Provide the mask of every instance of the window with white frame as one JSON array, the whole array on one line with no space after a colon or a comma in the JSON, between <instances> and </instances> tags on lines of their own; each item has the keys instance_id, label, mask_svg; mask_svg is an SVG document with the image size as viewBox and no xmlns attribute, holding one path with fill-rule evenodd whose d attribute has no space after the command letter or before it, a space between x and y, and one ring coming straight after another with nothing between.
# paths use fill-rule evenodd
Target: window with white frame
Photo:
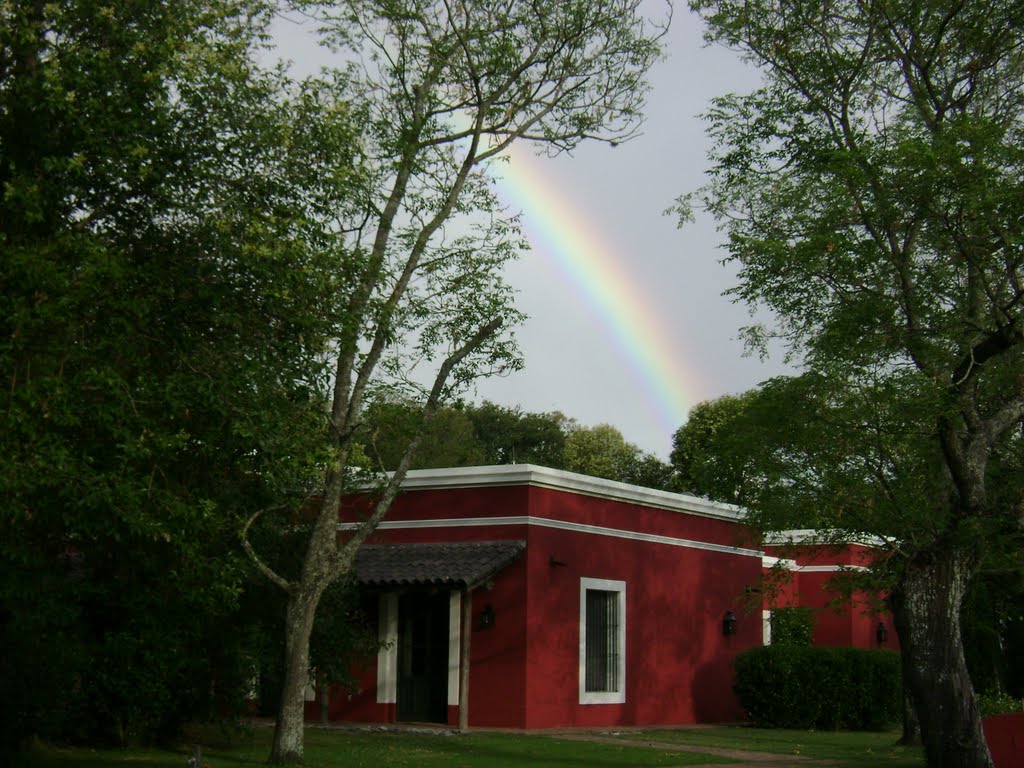
<instances>
[{"instance_id":1,"label":"window with white frame","mask_svg":"<svg viewBox=\"0 0 1024 768\"><path fill-rule=\"evenodd\" d=\"M580 584L579 700L581 704L625 703L625 665L626 583L622 581L582 578Z\"/></svg>"}]
</instances>

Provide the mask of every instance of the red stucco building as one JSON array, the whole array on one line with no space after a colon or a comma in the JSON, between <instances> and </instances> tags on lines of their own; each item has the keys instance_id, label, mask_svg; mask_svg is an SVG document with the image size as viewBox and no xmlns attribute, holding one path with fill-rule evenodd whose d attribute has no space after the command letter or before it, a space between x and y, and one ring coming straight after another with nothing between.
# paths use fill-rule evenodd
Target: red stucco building
<instances>
[{"instance_id":1,"label":"red stucco building","mask_svg":"<svg viewBox=\"0 0 1024 768\"><path fill-rule=\"evenodd\" d=\"M412 471L386 520L359 554L356 571L383 646L360 673L357 690L332 690L328 707L330 720L385 723L400 721L429 722L528 729L576 726L661 725L737 721L744 718L732 694L732 663L736 653L766 641L764 615L758 590L763 568L776 562L741 524L742 511L733 506L530 465ZM782 604L818 604L822 577L862 555L846 553L830 561L819 552L811 562L784 561L797 575ZM873 646L878 617L858 617L852 609L820 624L818 642ZM359 503L342 512L339 536L356 523ZM315 717L318 709L311 694L308 715Z\"/></svg>"}]
</instances>

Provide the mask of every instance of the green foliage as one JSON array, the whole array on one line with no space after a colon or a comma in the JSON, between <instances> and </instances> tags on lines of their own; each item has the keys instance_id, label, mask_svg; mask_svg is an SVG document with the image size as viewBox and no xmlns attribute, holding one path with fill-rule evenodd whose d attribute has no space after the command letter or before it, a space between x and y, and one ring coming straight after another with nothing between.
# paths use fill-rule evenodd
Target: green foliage
<instances>
[{"instance_id":1,"label":"green foliage","mask_svg":"<svg viewBox=\"0 0 1024 768\"><path fill-rule=\"evenodd\" d=\"M397 468L410 442L419 434L421 443L410 466L415 469L441 467L472 466L484 463L484 450L476 436L473 423L466 410L459 408L440 408L430 420L425 420L420 406L410 400L394 401L383 400L370 403L364 410L357 438L375 469L391 471Z\"/></svg>"},{"instance_id":2,"label":"green foliage","mask_svg":"<svg viewBox=\"0 0 1024 768\"><path fill-rule=\"evenodd\" d=\"M1024 416L1024 394L1015 383L1024 362L1024 316L1019 242L1024 238L1021 31L1022 8L1015 2L970 6L871 4L855 0L825 7L798 3L697 0L691 4L708 22L708 37L739 48L765 73L763 86L750 93L721 96L707 115L714 140L712 182L694 197L720 219L729 237L728 259L740 269L736 298L771 311L779 320L774 330L752 329L752 338L781 337L806 368L806 377L764 386L776 414L760 408L759 432L742 434L753 452L774 421L784 436L769 442L756 479L775 489L749 494L754 514L761 514L767 494L818 493L818 513L807 503L805 527L832 525L900 539L924 550L938 541L976 553L982 541L999 542L1024 490L1006 471L997 468ZM778 530L778 504L761 521ZM727 460L741 467L741 454L733 449ZM821 458L812 455L811 443L826 450Z\"/></svg>"},{"instance_id":3,"label":"green foliage","mask_svg":"<svg viewBox=\"0 0 1024 768\"><path fill-rule=\"evenodd\" d=\"M654 456L641 451L637 446L626 441L619 430L611 425L603 424L592 427L574 426L568 430L560 468L584 474L652 488L675 490L675 477L672 467Z\"/></svg>"},{"instance_id":4,"label":"green foliage","mask_svg":"<svg viewBox=\"0 0 1024 768\"><path fill-rule=\"evenodd\" d=\"M732 424L742 413L752 395L747 393L739 396L726 395L715 400L699 403L690 410L686 423L674 433L670 462L677 475L679 487L688 492L718 501L741 504L749 493L748 486L752 479L753 468L744 453L746 437L735 431Z\"/></svg>"},{"instance_id":5,"label":"green foliage","mask_svg":"<svg viewBox=\"0 0 1024 768\"><path fill-rule=\"evenodd\" d=\"M231 631L248 570L236 542L240 516L248 509L294 500L315 475L324 451L311 437L322 433L327 380L322 360L340 319L334 299L343 254L321 212L345 199L354 183L352 126L338 114L326 121L319 105L324 83L294 83L256 66L257 46L272 9L262 2L222 3L215 0L104 5L85 0L65 3L0 3L0 381L0 648L0 696L19 705L0 725L0 750L36 736L118 742L171 738L185 719L210 716L238 703L249 673L238 664L247 633Z\"/></svg>"},{"instance_id":6,"label":"green foliage","mask_svg":"<svg viewBox=\"0 0 1024 768\"><path fill-rule=\"evenodd\" d=\"M898 722L902 713L902 693L899 655L892 652L841 647L807 647L794 644L773 645L743 651L736 659L735 693L753 723L759 727L864 730L882 730Z\"/></svg>"},{"instance_id":7,"label":"green foliage","mask_svg":"<svg viewBox=\"0 0 1024 768\"><path fill-rule=\"evenodd\" d=\"M701 202L722 222L740 281L732 295L778 319L773 329L751 328L750 342L780 337L806 373L762 386L745 438L758 473L747 505L751 521L764 531L815 527L840 542L875 537L889 550L869 579L886 583L905 658L906 681L931 766L990 764L974 702L959 631L961 600L977 570L1007 559L1019 570L1022 548L1020 521L1024 490L1017 460L1024 409L1024 261L1020 256L1024 227L1024 6L1015 0L984 3L804 2L797 0L692 0L691 5L708 23L708 38L739 50L764 73L761 86L751 92L718 97L707 117L714 142L710 185L681 206Z\"/></svg>"},{"instance_id":8,"label":"green foliage","mask_svg":"<svg viewBox=\"0 0 1024 768\"><path fill-rule=\"evenodd\" d=\"M339 579L326 588L322 596L310 641L311 682L352 688L355 677L375 655L379 647L376 625L376 595L364 600L353 578ZM236 623L247 630L248 638L242 649L242 663L249 671L249 680L258 680L258 697L261 715L275 717L284 675L285 647L285 615L287 596L276 586L256 574L252 574L241 597ZM250 535L252 542L262 554L266 563L287 578L296 578L300 572L310 527L309 520L296 520L292 513L262 517Z\"/></svg>"},{"instance_id":9,"label":"green foliage","mask_svg":"<svg viewBox=\"0 0 1024 768\"><path fill-rule=\"evenodd\" d=\"M576 422L559 412L540 413L524 412L518 407L508 408L485 401L479 405L466 407L466 411L473 422L475 432L483 447L487 464L529 463L549 467L558 468L562 466L566 436Z\"/></svg>"},{"instance_id":10,"label":"green foliage","mask_svg":"<svg viewBox=\"0 0 1024 768\"><path fill-rule=\"evenodd\" d=\"M586 429L560 413L530 413L484 401L481 405L457 403L453 406L439 409L429 420L425 420L420 408L410 400L384 400L371 402L366 408L357 438L373 465L379 469L392 470L397 467L406 448L415 435L421 435L421 443L410 465L414 469L518 463L532 463L555 469L563 469L652 488L675 490L675 474L671 466L625 441L618 429L606 425Z\"/></svg>"},{"instance_id":11,"label":"green foliage","mask_svg":"<svg viewBox=\"0 0 1024 768\"><path fill-rule=\"evenodd\" d=\"M982 693L978 695L978 703L982 717L989 717L1003 714L1018 713L1024 711L1024 701L1014 697L1006 693Z\"/></svg>"},{"instance_id":12,"label":"green foliage","mask_svg":"<svg viewBox=\"0 0 1024 768\"><path fill-rule=\"evenodd\" d=\"M433 3L351 0L332 4L308 3L323 43L338 55L333 107L359 119L360 190L334 212L335 227L347 249L338 296L345 320L331 347L336 359L326 447L331 451L300 578L290 580L274 572L249 548L262 572L288 593L286 682L270 761L301 762L303 755L301 687L308 675L307 650L317 604L325 586L349 573L357 550L389 511L426 429L442 407L467 390L477 378L521 366L511 329L519 322L504 267L526 248L516 216L508 214L496 194L489 169L515 141L535 143L550 151L570 150L586 140L621 141L636 133L646 89L646 72L660 54L661 28L651 28L638 0L538 1ZM394 472L384 481L371 514L352 535L338 541L336 513L357 467L354 459L373 458L373 449L358 443L364 407L380 391L416 402L421 413Z\"/></svg>"},{"instance_id":13,"label":"green foliage","mask_svg":"<svg viewBox=\"0 0 1024 768\"><path fill-rule=\"evenodd\" d=\"M777 608L772 611L771 618L771 634L772 646L792 646L809 647L812 643L814 620L814 614L812 609L804 607L790 607L788 608Z\"/></svg>"},{"instance_id":14,"label":"green foliage","mask_svg":"<svg viewBox=\"0 0 1024 768\"><path fill-rule=\"evenodd\" d=\"M619 430L611 425L602 424L592 427L580 427L573 430L567 435L564 453L564 461L565 469L583 474L610 479L622 478L628 471L637 454L637 448L625 440Z\"/></svg>"},{"instance_id":15,"label":"green foliage","mask_svg":"<svg viewBox=\"0 0 1024 768\"><path fill-rule=\"evenodd\" d=\"M962 616L965 656L975 690L979 692L992 692L993 696L1003 695L1020 699L1024 698L1024 575L1020 572L1001 572L983 573L973 582L965 600Z\"/></svg>"}]
</instances>

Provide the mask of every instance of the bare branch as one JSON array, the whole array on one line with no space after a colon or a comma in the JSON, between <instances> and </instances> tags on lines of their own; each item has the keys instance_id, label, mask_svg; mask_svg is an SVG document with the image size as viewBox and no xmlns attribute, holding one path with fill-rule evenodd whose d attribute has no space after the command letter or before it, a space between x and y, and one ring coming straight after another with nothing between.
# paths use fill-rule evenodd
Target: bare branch
<instances>
[{"instance_id":1,"label":"bare branch","mask_svg":"<svg viewBox=\"0 0 1024 768\"><path fill-rule=\"evenodd\" d=\"M422 429L409 444L370 516L338 553L338 561L347 565L359 547L377 527L386 515L399 492L422 438ZM451 374L457 365L464 360L496 333L503 323L503 319L499 317L492 320L477 330L473 336L449 355L438 369L429 395L423 407L424 421L428 420L436 413Z\"/></svg>"},{"instance_id":2,"label":"bare branch","mask_svg":"<svg viewBox=\"0 0 1024 768\"><path fill-rule=\"evenodd\" d=\"M248 518L240 534L241 544L257 568L266 578L286 592L291 592L293 588L292 584L282 577L261 559L249 541L248 532L254 522L267 511L283 508L279 505L258 510Z\"/></svg>"}]
</instances>

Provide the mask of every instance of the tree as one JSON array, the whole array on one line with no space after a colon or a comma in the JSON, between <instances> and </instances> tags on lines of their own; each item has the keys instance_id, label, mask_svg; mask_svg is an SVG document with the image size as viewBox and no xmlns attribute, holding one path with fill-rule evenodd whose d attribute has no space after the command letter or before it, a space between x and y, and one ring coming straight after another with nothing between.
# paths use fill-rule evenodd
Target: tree
<instances>
[{"instance_id":1,"label":"tree","mask_svg":"<svg viewBox=\"0 0 1024 768\"><path fill-rule=\"evenodd\" d=\"M35 735L110 740L170 738L182 720L214 712L234 691L226 691L229 642L222 625L235 609L247 568L236 543L242 512L303 487L319 461L327 379L322 361L339 319L334 302L339 251L321 210L345 200L353 168L353 126L338 113L324 120L318 83L297 84L256 66L257 46L274 9L263 2L222 3L215 0L107 5L81 2L0 2L0 378L0 645L0 683L5 701L19 702L1 726L3 747Z\"/></svg>"},{"instance_id":2,"label":"tree","mask_svg":"<svg viewBox=\"0 0 1024 768\"><path fill-rule=\"evenodd\" d=\"M1021 245L1024 223L1021 24L1024 6L1010 1L992 4L853 2L818 4L700 0L691 5L707 19L710 38L741 48L764 72L764 86L749 95L718 98L709 116L715 146L711 183L701 197L729 232L729 258L741 266L737 297L776 312L780 333L803 358L808 374L792 385L784 404L792 421L815 415L822 432L799 437L805 466L775 451L779 476L761 496L818 498L822 505L803 524L841 530L848 537L874 533L888 542L892 608L900 638L907 686L917 711L929 766L991 766L961 646L960 611L965 593L988 551L1021 527L1021 486L1001 489L992 484L999 458L1024 418L1024 334ZM753 509L761 524L774 528L781 503Z\"/></svg>"},{"instance_id":3,"label":"tree","mask_svg":"<svg viewBox=\"0 0 1024 768\"><path fill-rule=\"evenodd\" d=\"M735 423L744 411L753 393L745 393L737 396L726 395L714 400L699 403L690 410L686 423L674 433L670 462L676 473L676 483L685 491L726 503L739 503L746 495L746 486L751 480L752 466L746 451L747 438L736 430ZM729 445L732 440L740 441L738 445Z\"/></svg>"},{"instance_id":4,"label":"tree","mask_svg":"<svg viewBox=\"0 0 1024 768\"><path fill-rule=\"evenodd\" d=\"M483 447L487 464L503 464L528 463L555 468L561 467L566 435L574 426L575 422L560 412L540 413L524 412L518 407L508 408L486 401L479 405L469 406L466 411L474 426L474 431Z\"/></svg>"},{"instance_id":5,"label":"tree","mask_svg":"<svg viewBox=\"0 0 1024 768\"><path fill-rule=\"evenodd\" d=\"M639 450L627 470L621 478L615 478L627 483L660 490L679 491L678 480L675 470L672 466L655 455Z\"/></svg>"},{"instance_id":6,"label":"tree","mask_svg":"<svg viewBox=\"0 0 1024 768\"><path fill-rule=\"evenodd\" d=\"M410 441L421 434L419 447L410 465L411 469L484 465L484 449L475 435L473 422L465 407L442 407L424 424L421 405L409 400L398 401L379 401L371 403L365 408L356 440L362 445L370 465L382 470L391 471L397 468Z\"/></svg>"},{"instance_id":7,"label":"tree","mask_svg":"<svg viewBox=\"0 0 1024 768\"><path fill-rule=\"evenodd\" d=\"M501 280L501 267L522 248L515 218L503 215L485 169L516 140L534 141L550 151L569 150L587 138L621 142L636 131L645 92L644 74L658 55L659 29L652 29L639 12L640 0L599 0L595 2L342 2L310 6L321 23L325 41L343 52L336 97L339 110L357 115L365 127L360 159L366 182L361 193L338 212L339 226L348 236L341 294L345 325L335 342L336 362L327 444L333 452L311 512L315 517L300 576L286 579L262 562L250 544L246 546L263 572L288 594L284 684L271 758L274 763L303 760L303 691L307 682L309 640L319 599L328 585L350 573L356 550L387 513L415 453L419 437L414 437L381 491L370 516L352 536L339 541L336 518L343 495L351 488L350 457L367 394L377 386L401 387L423 405L423 424L432 420L441 404L475 377L516 363L512 340L498 331L515 323L510 292ZM412 374L432 365L432 383L416 382Z\"/></svg>"},{"instance_id":8,"label":"tree","mask_svg":"<svg viewBox=\"0 0 1024 768\"><path fill-rule=\"evenodd\" d=\"M617 479L625 475L634 462L638 453L637 447L627 442L619 430L610 425L602 424L592 427L579 427L571 431L566 438L563 458L564 468L571 471L602 478Z\"/></svg>"},{"instance_id":9,"label":"tree","mask_svg":"<svg viewBox=\"0 0 1024 768\"><path fill-rule=\"evenodd\" d=\"M644 452L635 445L626 441L620 431L611 425L601 424L593 427L573 427L568 432L559 468L616 481L665 490L674 490L676 481L673 468L655 456Z\"/></svg>"}]
</instances>

